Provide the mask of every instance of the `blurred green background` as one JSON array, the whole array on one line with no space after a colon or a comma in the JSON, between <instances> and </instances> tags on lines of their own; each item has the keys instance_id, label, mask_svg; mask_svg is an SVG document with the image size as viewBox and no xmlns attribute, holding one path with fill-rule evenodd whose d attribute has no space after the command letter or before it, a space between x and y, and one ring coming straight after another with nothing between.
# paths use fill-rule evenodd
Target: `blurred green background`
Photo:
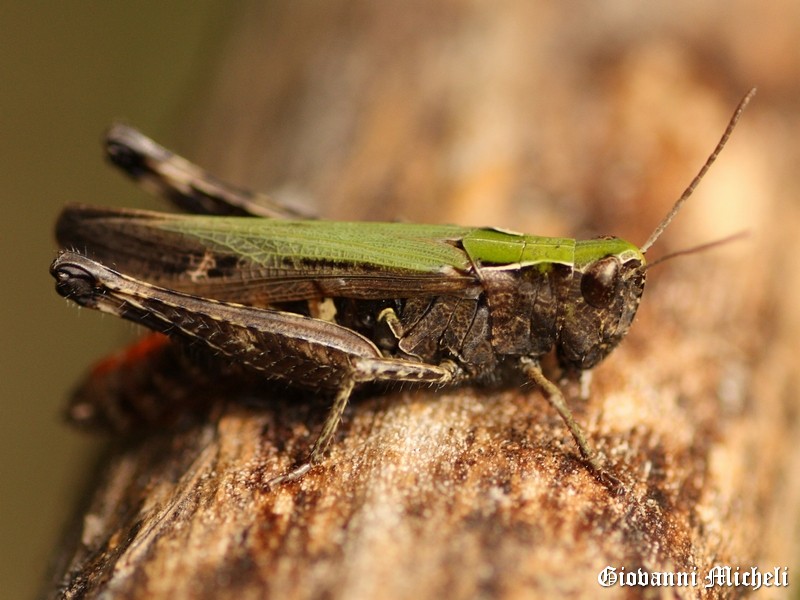
<instances>
[{"instance_id":1,"label":"blurred green background","mask_svg":"<svg viewBox=\"0 0 800 600\"><path fill-rule=\"evenodd\" d=\"M229 4L218 0L198 0L164 3L150 0L132 3L70 2L10 2L0 7L0 180L3 209L0 225L2 250L2 347L0 351L2 486L0 493L0 598L29 598L41 591L51 554L92 470L97 441L67 427L60 418L68 390L91 361L116 347L134 331L131 326L74 309L56 295L47 269L56 252L51 229L62 204L72 201L135 206L157 205L102 162L100 141L105 128L116 119L125 120L160 140L174 141L187 113L202 102L203 88L213 69L214 59L230 25Z\"/></svg>"}]
</instances>

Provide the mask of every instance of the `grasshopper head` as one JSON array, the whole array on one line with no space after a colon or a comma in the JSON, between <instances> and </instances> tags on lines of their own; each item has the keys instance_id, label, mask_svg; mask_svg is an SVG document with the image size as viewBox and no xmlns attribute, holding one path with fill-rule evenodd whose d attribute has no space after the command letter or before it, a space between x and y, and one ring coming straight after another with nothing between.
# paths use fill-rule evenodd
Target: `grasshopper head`
<instances>
[{"instance_id":1,"label":"grasshopper head","mask_svg":"<svg viewBox=\"0 0 800 600\"><path fill-rule=\"evenodd\" d=\"M583 370L592 368L610 353L627 333L636 314L645 283L644 257L638 247L618 238L602 238L577 242L574 271L559 300L564 308L559 317L559 329L557 345L559 360L564 367Z\"/></svg>"},{"instance_id":2,"label":"grasshopper head","mask_svg":"<svg viewBox=\"0 0 800 600\"><path fill-rule=\"evenodd\" d=\"M752 88L742 99L733 114L719 142L698 173L648 239L640 248L618 238L603 238L576 243L574 273L560 300L565 308L559 318L557 352L562 366L585 370L593 367L612 351L628 331L635 315L644 287L646 267L644 255L670 224L716 159L729 138L742 112L757 91ZM701 250L730 240L722 240L692 249L675 253L650 264L650 266L671 257Z\"/></svg>"}]
</instances>

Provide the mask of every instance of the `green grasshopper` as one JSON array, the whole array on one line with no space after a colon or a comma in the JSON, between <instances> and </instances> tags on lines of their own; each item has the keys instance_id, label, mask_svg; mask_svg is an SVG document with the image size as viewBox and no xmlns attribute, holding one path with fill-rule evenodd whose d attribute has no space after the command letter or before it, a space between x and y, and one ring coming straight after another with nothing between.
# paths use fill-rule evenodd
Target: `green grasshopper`
<instances>
[{"instance_id":1,"label":"green grasshopper","mask_svg":"<svg viewBox=\"0 0 800 600\"><path fill-rule=\"evenodd\" d=\"M571 433L586 464L603 480L613 480L572 414L559 387L542 373L540 358L553 352L564 374L578 376L603 360L629 331L643 292L648 266L644 254L662 234L720 153L755 90L742 99L712 154L667 215L641 247L612 236L580 241L461 226L314 220L270 200L232 187L161 147L131 128L117 125L108 134L107 150L111 160L144 186L162 194L193 215L67 205L57 223L57 239L62 246L82 249L61 252L50 267L59 294L79 304L118 316L166 334L178 342L203 345L224 360L291 385L332 392L333 404L306 461L292 470L269 481L270 486L298 479L321 461L355 387L366 382L406 382L438 386L519 379L520 375L540 387Z\"/></svg>"}]
</instances>

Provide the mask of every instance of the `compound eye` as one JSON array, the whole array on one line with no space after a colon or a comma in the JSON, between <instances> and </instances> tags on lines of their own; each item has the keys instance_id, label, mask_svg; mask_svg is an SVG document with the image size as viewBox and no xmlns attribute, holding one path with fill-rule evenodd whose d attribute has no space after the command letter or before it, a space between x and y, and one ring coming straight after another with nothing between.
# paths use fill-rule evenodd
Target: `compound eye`
<instances>
[{"instance_id":1,"label":"compound eye","mask_svg":"<svg viewBox=\"0 0 800 600\"><path fill-rule=\"evenodd\" d=\"M611 305L617 295L620 279L620 262L616 257L610 256L599 260L591 265L583 275L581 282L581 292L583 297L588 304L596 308L605 308Z\"/></svg>"}]
</instances>

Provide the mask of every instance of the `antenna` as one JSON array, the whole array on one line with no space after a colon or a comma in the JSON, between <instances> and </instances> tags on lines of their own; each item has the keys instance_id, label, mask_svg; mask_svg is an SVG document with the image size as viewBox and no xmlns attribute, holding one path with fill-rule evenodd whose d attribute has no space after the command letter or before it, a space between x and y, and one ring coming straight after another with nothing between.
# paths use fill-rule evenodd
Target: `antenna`
<instances>
[{"instance_id":1,"label":"antenna","mask_svg":"<svg viewBox=\"0 0 800 600\"><path fill-rule=\"evenodd\" d=\"M689 198L716 159L727 142L735 127L742 113L756 92L756 88L752 88L742 99L739 103L717 145L700 170L666 216L659 224L647 240L640 249L643 254L653 245L669 225L677 214L683 205Z\"/></svg>"},{"instance_id":2,"label":"antenna","mask_svg":"<svg viewBox=\"0 0 800 600\"><path fill-rule=\"evenodd\" d=\"M667 254L652 262L650 262L643 266L641 270L646 271L656 265L680 256L706 251L706 250L738 240L748 236L749 231L742 231L720 239L716 240L693 247Z\"/></svg>"}]
</instances>

